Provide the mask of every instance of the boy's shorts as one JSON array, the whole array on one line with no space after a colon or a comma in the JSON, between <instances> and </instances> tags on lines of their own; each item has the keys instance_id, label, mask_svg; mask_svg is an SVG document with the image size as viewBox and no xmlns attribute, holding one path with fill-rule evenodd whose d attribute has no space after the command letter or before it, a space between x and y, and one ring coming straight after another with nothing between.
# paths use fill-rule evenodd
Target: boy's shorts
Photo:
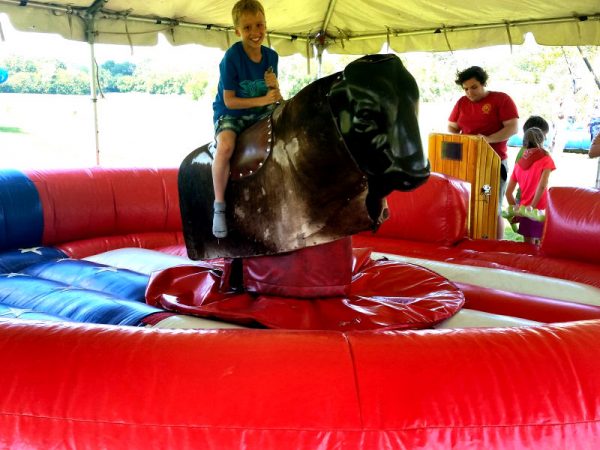
<instances>
[{"instance_id":1,"label":"boy's shorts","mask_svg":"<svg viewBox=\"0 0 600 450\"><path fill-rule=\"evenodd\" d=\"M244 116L233 116L225 114L217 119L214 125L215 129L215 136L217 136L221 131L230 130L234 132L238 135L247 128L272 113L272 108L269 108L259 113L243 115Z\"/></svg>"}]
</instances>

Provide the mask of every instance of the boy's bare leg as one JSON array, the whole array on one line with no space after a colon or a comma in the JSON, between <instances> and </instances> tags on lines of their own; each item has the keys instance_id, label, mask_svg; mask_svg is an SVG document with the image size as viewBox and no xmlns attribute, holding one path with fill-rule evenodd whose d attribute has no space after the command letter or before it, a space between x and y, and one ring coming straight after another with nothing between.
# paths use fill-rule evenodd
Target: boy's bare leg
<instances>
[{"instance_id":1,"label":"boy's bare leg","mask_svg":"<svg viewBox=\"0 0 600 450\"><path fill-rule=\"evenodd\" d=\"M226 208L225 199L225 191L229 177L230 165L230 161L235 145L236 134L230 130L223 130L217 136L217 145L215 157L212 167L213 188L215 193L213 224L213 234L218 238L225 238L228 233L225 212Z\"/></svg>"}]
</instances>

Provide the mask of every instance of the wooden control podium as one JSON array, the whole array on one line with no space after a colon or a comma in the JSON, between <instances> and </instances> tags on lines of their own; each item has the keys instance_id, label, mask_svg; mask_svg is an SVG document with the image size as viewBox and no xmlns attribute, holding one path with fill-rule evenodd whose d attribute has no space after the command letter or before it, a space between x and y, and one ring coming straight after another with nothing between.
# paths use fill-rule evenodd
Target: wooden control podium
<instances>
[{"instance_id":1,"label":"wooden control podium","mask_svg":"<svg viewBox=\"0 0 600 450\"><path fill-rule=\"evenodd\" d=\"M471 183L471 189L469 219L469 234L470 238L491 239L496 239L498 222L497 214L500 179L501 162L500 158L490 145L482 138L477 136L454 134L430 133L429 139L428 155L432 171L439 172Z\"/></svg>"}]
</instances>

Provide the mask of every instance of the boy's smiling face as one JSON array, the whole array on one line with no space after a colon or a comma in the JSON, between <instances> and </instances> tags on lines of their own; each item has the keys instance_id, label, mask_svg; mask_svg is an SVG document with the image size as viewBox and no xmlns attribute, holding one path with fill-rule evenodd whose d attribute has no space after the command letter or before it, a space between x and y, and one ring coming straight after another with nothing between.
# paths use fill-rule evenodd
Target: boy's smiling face
<instances>
[{"instance_id":1,"label":"boy's smiling face","mask_svg":"<svg viewBox=\"0 0 600 450\"><path fill-rule=\"evenodd\" d=\"M261 12L255 13L246 12L241 15L238 24L235 29L236 34L242 38L242 42L245 48L252 49L259 49L265 37L266 29L266 21L264 16Z\"/></svg>"}]
</instances>

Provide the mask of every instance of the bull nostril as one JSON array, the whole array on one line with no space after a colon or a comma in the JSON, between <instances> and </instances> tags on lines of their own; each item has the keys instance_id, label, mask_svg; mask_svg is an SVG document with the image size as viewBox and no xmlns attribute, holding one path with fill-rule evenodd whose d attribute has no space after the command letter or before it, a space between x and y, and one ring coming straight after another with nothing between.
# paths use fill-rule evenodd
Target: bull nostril
<instances>
[{"instance_id":1,"label":"bull nostril","mask_svg":"<svg viewBox=\"0 0 600 450\"><path fill-rule=\"evenodd\" d=\"M409 155L406 159L406 164L410 169L411 171L416 172L420 172L427 169L429 166L429 162L424 156L422 152L416 152Z\"/></svg>"},{"instance_id":2,"label":"bull nostril","mask_svg":"<svg viewBox=\"0 0 600 450\"><path fill-rule=\"evenodd\" d=\"M376 149L380 149L385 146L387 145L388 141L387 136L383 134L377 134L372 140L372 144Z\"/></svg>"},{"instance_id":3,"label":"bull nostril","mask_svg":"<svg viewBox=\"0 0 600 450\"><path fill-rule=\"evenodd\" d=\"M429 162L425 160L420 159L420 160L415 161L411 164L409 166L408 170L412 173L416 175L419 174L428 174L430 169Z\"/></svg>"},{"instance_id":4,"label":"bull nostril","mask_svg":"<svg viewBox=\"0 0 600 450\"><path fill-rule=\"evenodd\" d=\"M412 154L396 160L395 163L388 167L385 173L390 174L396 172L402 172L417 177L428 176L430 171L429 161L420 154Z\"/></svg>"}]
</instances>

